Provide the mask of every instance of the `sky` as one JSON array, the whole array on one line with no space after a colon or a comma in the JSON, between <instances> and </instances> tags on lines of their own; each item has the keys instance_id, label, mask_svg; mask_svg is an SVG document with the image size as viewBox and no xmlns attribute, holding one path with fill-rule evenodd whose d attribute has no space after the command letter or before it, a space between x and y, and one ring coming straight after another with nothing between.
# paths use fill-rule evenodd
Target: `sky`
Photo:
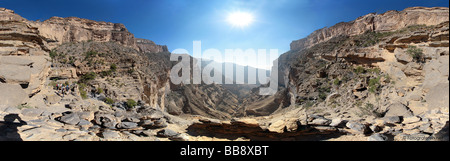
<instances>
[{"instance_id":1,"label":"sky","mask_svg":"<svg viewBox=\"0 0 450 161\"><path fill-rule=\"evenodd\" d=\"M225 49L268 49L278 49L280 55L288 51L291 42L305 37L317 29L332 26L337 23L351 21L363 15L375 12L383 13L389 10L402 10L408 7L418 6L431 7L448 7L450 3L446 0L375 0L371 1L359 0L78 0L74 1L62 0L0 0L0 7L11 9L28 20L46 20L53 16L64 17L77 17L95 20L124 24L135 37L148 39L162 45L167 45L170 51L177 49L186 49L192 56L193 52L193 41L201 41L202 51L213 48L225 53ZM245 27L235 27L227 21L228 14L240 11L250 13L254 18L253 23Z\"/></svg>"}]
</instances>

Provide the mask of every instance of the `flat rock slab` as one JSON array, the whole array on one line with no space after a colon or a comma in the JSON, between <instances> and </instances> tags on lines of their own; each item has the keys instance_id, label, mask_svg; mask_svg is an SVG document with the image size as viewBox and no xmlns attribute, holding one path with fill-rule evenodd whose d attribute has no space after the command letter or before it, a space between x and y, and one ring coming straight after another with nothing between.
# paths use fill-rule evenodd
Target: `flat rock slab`
<instances>
[{"instance_id":1,"label":"flat rock slab","mask_svg":"<svg viewBox=\"0 0 450 161\"><path fill-rule=\"evenodd\" d=\"M21 87L20 85L16 85L0 83L0 109L6 108L9 107L16 107L19 105L24 103L29 99L27 94L25 92Z\"/></svg>"},{"instance_id":2,"label":"flat rock slab","mask_svg":"<svg viewBox=\"0 0 450 161\"><path fill-rule=\"evenodd\" d=\"M118 133L120 132L109 130L107 130L102 133L102 137L105 139L116 139L121 137L122 136Z\"/></svg>"},{"instance_id":3,"label":"flat rock slab","mask_svg":"<svg viewBox=\"0 0 450 161\"><path fill-rule=\"evenodd\" d=\"M26 59L25 60L23 56L0 56L0 64L9 64L13 65L28 66L33 64L33 61Z\"/></svg>"},{"instance_id":4,"label":"flat rock slab","mask_svg":"<svg viewBox=\"0 0 450 161\"><path fill-rule=\"evenodd\" d=\"M30 82L31 76L31 72L30 67L26 66L12 65L4 64L0 64L0 81L1 79L4 83L8 83L27 84Z\"/></svg>"},{"instance_id":5,"label":"flat rock slab","mask_svg":"<svg viewBox=\"0 0 450 161\"><path fill-rule=\"evenodd\" d=\"M45 110L40 109L36 109L30 108L28 109L23 109L22 111L22 115L29 117L37 117L41 115L44 111Z\"/></svg>"}]
</instances>

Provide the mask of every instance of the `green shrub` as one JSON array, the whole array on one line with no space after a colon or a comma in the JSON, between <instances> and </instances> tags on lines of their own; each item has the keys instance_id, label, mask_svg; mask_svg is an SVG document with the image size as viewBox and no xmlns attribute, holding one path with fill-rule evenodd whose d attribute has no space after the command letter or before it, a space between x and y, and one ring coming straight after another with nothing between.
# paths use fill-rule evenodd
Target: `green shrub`
<instances>
[{"instance_id":1,"label":"green shrub","mask_svg":"<svg viewBox=\"0 0 450 161\"><path fill-rule=\"evenodd\" d=\"M327 94L324 92L320 92L319 94L319 98L322 100L326 100Z\"/></svg>"},{"instance_id":2,"label":"green shrub","mask_svg":"<svg viewBox=\"0 0 450 161\"><path fill-rule=\"evenodd\" d=\"M85 54L85 59L90 59L88 58L94 57L99 54L95 51L90 51Z\"/></svg>"},{"instance_id":3,"label":"green shrub","mask_svg":"<svg viewBox=\"0 0 450 161\"><path fill-rule=\"evenodd\" d=\"M381 71L381 69L379 68L374 68L366 70L371 73L373 73L377 75L380 75Z\"/></svg>"},{"instance_id":4,"label":"green shrub","mask_svg":"<svg viewBox=\"0 0 450 161\"><path fill-rule=\"evenodd\" d=\"M85 83L95 79L96 77L96 73L92 72L90 72L84 75L80 78L79 82L83 82Z\"/></svg>"},{"instance_id":5,"label":"green shrub","mask_svg":"<svg viewBox=\"0 0 450 161\"><path fill-rule=\"evenodd\" d=\"M340 85L341 83L341 82L337 77L333 82L334 85Z\"/></svg>"},{"instance_id":6,"label":"green shrub","mask_svg":"<svg viewBox=\"0 0 450 161\"><path fill-rule=\"evenodd\" d=\"M97 88L97 92L98 94L102 94L104 92L102 88Z\"/></svg>"},{"instance_id":7,"label":"green shrub","mask_svg":"<svg viewBox=\"0 0 450 161\"><path fill-rule=\"evenodd\" d=\"M137 106L137 102L131 99L128 99L126 103L129 108L135 108L133 107Z\"/></svg>"},{"instance_id":8,"label":"green shrub","mask_svg":"<svg viewBox=\"0 0 450 161\"><path fill-rule=\"evenodd\" d=\"M55 50L51 50L49 54L49 56L53 59L55 59L58 55L56 51Z\"/></svg>"},{"instance_id":9,"label":"green shrub","mask_svg":"<svg viewBox=\"0 0 450 161\"><path fill-rule=\"evenodd\" d=\"M55 88L56 88L57 84L58 83L54 80L53 80L47 85L52 87Z\"/></svg>"},{"instance_id":10,"label":"green shrub","mask_svg":"<svg viewBox=\"0 0 450 161\"><path fill-rule=\"evenodd\" d=\"M105 103L110 104L110 105L115 103L114 100L113 100L110 98L106 98Z\"/></svg>"},{"instance_id":11,"label":"green shrub","mask_svg":"<svg viewBox=\"0 0 450 161\"><path fill-rule=\"evenodd\" d=\"M379 78L370 79L369 82L369 86L368 84L369 88L369 92L374 93L376 93L377 92L380 85L380 78L382 77L377 77Z\"/></svg>"},{"instance_id":12,"label":"green shrub","mask_svg":"<svg viewBox=\"0 0 450 161\"><path fill-rule=\"evenodd\" d=\"M355 68L354 71L356 74L361 74L366 72L365 68L361 66L359 66Z\"/></svg>"},{"instance_id":13,"label":"green shrub","mask_svg":"<svg viewBox=\"0 0 450 161\"><path fill-rule=\"evenodd\" d=\"M87 93L85 90L80 90L80 95L82 98L83 99L87 99L88 98Z\"/></svg>"},{"instance_id":14,"label":"green shrub","mask_svg":"<svg viewBox=\"0 0 450 161\"><path fill-rule=\"evenodd\" d=\"M110 70L106 70L108 71L103 71L99 74L103 77L111 76L112 75L112 71Z\"/></svg>"},{"instance_id":15,"label":"green shrub","mask_svg":"<svg viewBox=\"0 0 450 161\"><path fill-rule=\"evenodd\" d=\"M79 82L78 83L78 87L80 94L80 95L82 98L83 99L87 99L88 98L87 93L85 90L85 88L88 86L86 84Z\"/></svg>"},{"instance_id":16,"label":"green shrub","mask_svg":"<svg viewBox=\"0 0 450 161\"><path fill-rule=\"evenodd\" d=\"M110 67L110 69L112 72L116 72L117 68L117 65L116 64L112 64Z\"/></svg>"},{"instance_id":17,"label":"green shrub","mask_svg":"<svg viewBox=\"0 0 450 161\"><path fill-rule=\"evenodd\" d=\"M424 61L423 50L419 48L418 48L415 46L409 46L406 52L413 58L413 60L419 63L421 62L423 63Z\"/></svg>"},{"instance_id":18,"label":"green shrub","mask_svg":"<svg viewBox=\"0 0 450 161\"><path fill-rule=\"evenodd\" d=\"M315 103L311 101L307 101L304 106L304 108L308 109L309 108L313 106L314 104Z\"/></svg>"}]
</instances>

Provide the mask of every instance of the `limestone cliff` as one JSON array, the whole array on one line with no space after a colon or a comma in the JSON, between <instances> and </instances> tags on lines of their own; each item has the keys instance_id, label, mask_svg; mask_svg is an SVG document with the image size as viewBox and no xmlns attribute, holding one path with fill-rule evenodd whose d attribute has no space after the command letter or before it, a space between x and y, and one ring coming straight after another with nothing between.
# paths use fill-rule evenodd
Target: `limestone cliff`
<instances>
[{"instance_id":1,"label":"limestone cliff","mask_svg":"<svg viewBox=\"0 0 450 161\"><path fill-rule=\"evenodd\" d=\"M356 20L349 22L342 22L335 25L331 27L317 30L305 38L295 41L291 42L291 50L295 50L309 48L316 44L329 40L334 37L343 35L350 36L362 34L368 31L373 31L377 32L390 31L397 30L408 26L421 24L426 25L436 25L449 20L448 19L449 15L448 8L442 7L427 8L425 7L412 7L406 9L402 11L389 11L385 13L381 14L372 13L358 18Z\"/></svg>"},{"instance_id":2,"label":"limestone cliff","mask_svg":"<svg viewBox=\"0 0 450 161\"><path fill-rule=\"evenodd\" d=\"M316 31L302 41L299 46L294 41L292 50L279 57L279 83L289 91L286 97L290 99L290 105L311 109L313 113L330 113L335 114L345 111L346 115L353 112L357 115L364 116L360 111L374 111L378 115L383 116L393 104L399 103L416 115L422 114L427 111L448 106L448 94L446 90L437 89L448 89L448 61L449 33L448 8L431 8L413 7L400 12L396 11L389 11L383 14L370 14L348 23L340 23L332 27ZM374 28L359 27L362 22L367 22ZM277 111L283 111L281 107Z\"/></svg>"}]
</instances>

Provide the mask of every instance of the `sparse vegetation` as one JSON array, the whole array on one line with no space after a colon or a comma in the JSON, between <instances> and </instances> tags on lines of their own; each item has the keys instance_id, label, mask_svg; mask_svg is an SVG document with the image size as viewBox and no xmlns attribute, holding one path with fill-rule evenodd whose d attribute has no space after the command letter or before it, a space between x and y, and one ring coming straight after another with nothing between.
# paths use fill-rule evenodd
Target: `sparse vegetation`
<instances>
[{"instance_id":1,"label":"sparse vegetation","mask_svg":"<svg viewBox=\"0 0 450 161\"><path fill-rule=\"evenodd\" d=\"M406 52L413 58L413 60L417 62L417 63L421 63L425 62L423 54L423 50L419 48L415 47L417 46L412 46L410 45L407 50Z\"/></svg>"},{"instance_id":2,"label":"sparse vegetation","mask_svg":"<svg viewBox=\"0 0 450 161\"><path fill-rule=\"evenodd\" d=\"M314 105L314 102L311 101L307 101L304 106L304 108L308 109Z\"/></svg>"},{"instance_id":3,"label":"sparse vegetation","mask_svg":"<svg viewBox=\"0 0 450 161\"><path fill-rule=\"evenodd\" d=\"M361 74L366 73L366 69L364 67L360 66L359 66L355 68L354 71L356 74Z\"/></svg>"},{"instance_id":4,"label":"sparse vegetation","mask_svg":"<svg viewBox=\"0 0 450 161\"><path fill-rule=\"evenodd\" d=\"M95 51L90 51L86 53L85 56L85 60L89 59L90 58L94 57L99 54Z\"/></svg>"},{"instance_id":5,"label":"sparse vegetation","mask_svg":"<svg viewBox=\"0 0 450 161\"><path fill-rule=\"evenodd\" d=\"M372 73L378 75L382 74L381 73L381 69L379 68L370 68L372 69L367 69L367 72Z\"/></svg>"},{"instance_id":6,"label":"sparse vegetation","mask_svg":"<svg viewBox=\"0 0 450 161\"><path fill-rule=\"evenodd\" d=\"M382 77L376 77L378 78L370 79L369 82L369 86L368 84L369 90L369 92L374 93L376 93L381 84L380 83L380 78Z\"/></svg>"},{"instance_id":7,"label":"sparse vegetation","mask_svg":"<svg viewBox=\"0 0 450 161\"><path fill-rule=\"evenodd\" d=\"M128 108L135 108L133 107L137 106L137 102L131 99L128 99L126 103Z\"/></svg>"},{"instance_id":8,"label":"sparse vegetation","mask_svg":"<svg viewBox=\"0 0 450 161\"><path fill-rule=\"evenodd\" d=\"M337 77L333 82L333 84L337 86L341 84L341 82Z\"/></svg>"},{"instance_id":9,"label":"sparse vegetation","mask_svg":"<svg viewBox=\"0 0 450 161\"><path fill-rule=\"evenodd\" d=\"M79 80L79 82L85 83L95 79L97 75L95 72L90 72L82 76Z\"/></svg>"},{"instance_id":10,"label":"sparse vegetation","mask_svg":"<svg viewBox=\"0 0 450 161\"><path fill-rule=\"evenodd\" d=\"M82 98L83 99L87 99L88 98L87 93L84 89L82 91L80 88L79 92L80 90L80 95Z\"/></svg>"},{"instance_id":11,"label":"sparse vegetation","mask_svg":"<svg viewBox=\"0 0 450 161\"><path fill-rule=\"evenodd\" d=\"M105 91L101 88L97 88L97 93L99 94L101 94Z\"/></svg>"},{"instance_id":12,"label":"sparse vegetation","mask_svg":"<svg viewBox=\"0 0 450 161\"><path fill-rule=\"evenodd\" d=\"M55 50L51 50L49 53L49 56L53 59L55 59L58 55L56 51Z\"/></svg>"},{"instance_id":13,"label":"sparse vegetation","mask_svg":"<svg viewBox=\"0 0 450 161\"><path fill-rule=\"evenodd\" d=\"M17 109L21 110L24 109L28 109L33 108L31 106L24 104L20 104L22 105L18 105L17 108Z\"/></svg>"},{"instance_id":14,"label":"sparse vegetation","mask_svg":"<svg viewBox=\"0 0 450 161\"><path fill-rule=\"evenodd\" d=\"M54 80L53 80L47 85L52 87L55 88L56 88L57 84L58 83Z\"/></svg>"},{"instance_id":15,"label":"sparse vegetation","mask_svg":"<svg viewBox=\"0 0 450 161\"><path fill-rule=\"evenodd\" d=\"M323 92L320 92L319 94L319 98L322 100L326 100L327 96L327 94Z\"/></svg>"},{"instance_id":16,"label":"sparse vegetation","mask_svg":"<svg viewBox=\"0 0 450 161\"><path fill-rule=\"evenodd\" d=\"M117 68L117 65L116 64L112 64L110 65L110 69L112 72L116 72Z\"/></svg>"},{"instance_id":17,"label":"sparse vegetation","mask_svg":"<svg viewBox=\"0 0 450 161\"><path fill-rule=\"evenodd\" d=\"M112 71L110 70L106 70L108 71L102 71L100 74L101 77L107 77L112 75Z\"/></svg>"},{"instance_id":18,"label":"sparse vegetation","mask_svg":"<svg viewBox=\"0 0 450 161\"><path fill-rule=\"evenodd\" d=\"M113 99L109 98L106 98L105 103L109 104L110 105L114 104L115 103Z\"/></svg>"},{"instance_id":19,"label":"sparse vegetation","mask_svg":"<svg viewBox=\"0 0 450 161\"><path fill-rule=\"evenodd\" d=\"M87 86L85 83L78 82L80 83L78 83L78 87L80 94L80 95L82 98L83 99L87 99L88 98L87 93L85 90Z\"/></svg>"}]
</instances>

